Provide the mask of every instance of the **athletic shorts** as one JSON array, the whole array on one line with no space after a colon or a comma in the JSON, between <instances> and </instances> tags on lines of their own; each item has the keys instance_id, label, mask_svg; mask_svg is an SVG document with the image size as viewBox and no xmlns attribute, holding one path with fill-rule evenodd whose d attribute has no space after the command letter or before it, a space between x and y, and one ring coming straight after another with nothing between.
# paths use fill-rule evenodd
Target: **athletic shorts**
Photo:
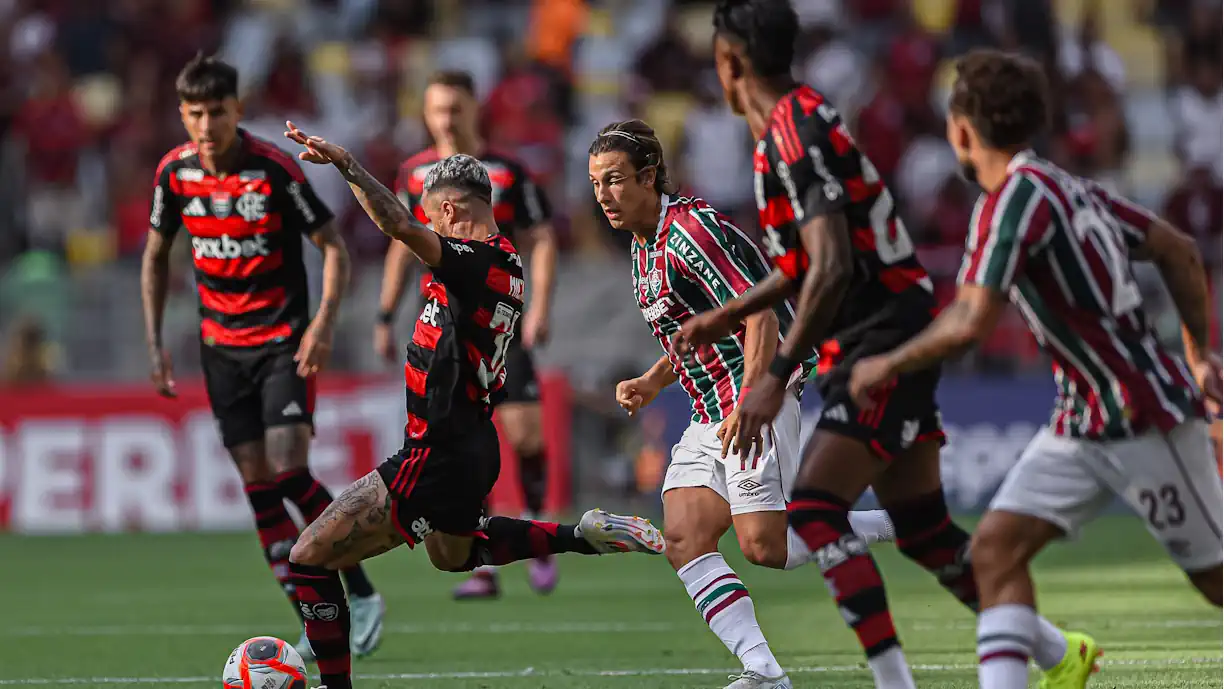
<instances>
[{"instance_id":1,"label":"athletic shorts","mask_svg":"<svg viewBox=\"0 0 1224 689\"><path fill-rule=\"evenodd\" d=\"M1033 516L1056 526L1072 537L1116 496L1122 498L1145 522L1148 529L1185 571L1196 572L1222 564L1221 529L1222 494L1207 425L1200 421L1187 421L1166 434L1154 431L1126 440L1100 442L1056 436L1048 429L1042 429L1032 440L994 498L990 509Z\"/></svg>"},{"instance_id":2,"label":"athletic shorts","mask_svg":"<svg viewBox=\"0 0 1224 689\"><path fill-rule=\"evenodd\" d=\"M672 452L672 459L667 469L662 489L663 493L676 488L708 487L729 503L731 515L767 511L784 511L790 498L800 459L801 416L798 396L793 389L788 391L780 412L763 437L765 449L758 459L742 458L730 450L726 459L722 458L722 441L716 436L721 423L691 423Z\"/></svg>"},{"instance_id":3,"label":"athletic shorts","mask_svg":"<svg viewBox=\"0 0 1224 689\"><path fill-rule=\"evenodd\" d=\"M487 498L497 480L500 469L500 449L496 429L491 420L483 420L462 435L442 442L408 440L399 452L382 463L377 469L391 496L393 524L411 548L434 531L455 535L473 535L478 531L485 512Z\"/></svg>"},{"instance_id":4,"label":"athletic shorts","mask_svg":"<svg viewBox=\"0 0 1224 689\"><path fill-rule=\"evenodd\" d=\"M887 351L903 342L904 338L880 335L873 344L864 343L842 357L829 373L817 376L816 383L821 399L821 413L815 428L861 441L881 459L891 461L917 443L934 440L943 445L946 441L936 395L941 372L938 366L900 376L888 386L877 391L874 408L861 410L850 396L849 385L850 372L855 362L869 356Z\"/></svg>"},{"instance_id":5,"label":"athletic shorts","mask_svg":"<svg viewBox=\"0 0 1224 689\"><path fill-rule=\"evenodd\" d=\"M521 344L516 336L507 348L505 364L506 370L506 379L503 390L506 396L499 403L538 403L540 399L539 390L533 358L529 352Z\"/></svg>"},{"instance_id":6,"label":"athletic shorts","mask_svg":"<svg viewBox=\"0 0 1224 689\"><path fill-rule=\"evenodd\" d=\"M263 440L265 431L269 428L288 425L303 424L313 427L313 414L316 394L314 377L302 378L296 373L297 363L292 359L296 349L280 345L266 349L218 348L201 343L201 363L211 408L218 423L223 444L227 449L248 442Z\"/></svg>"}]
</instances>

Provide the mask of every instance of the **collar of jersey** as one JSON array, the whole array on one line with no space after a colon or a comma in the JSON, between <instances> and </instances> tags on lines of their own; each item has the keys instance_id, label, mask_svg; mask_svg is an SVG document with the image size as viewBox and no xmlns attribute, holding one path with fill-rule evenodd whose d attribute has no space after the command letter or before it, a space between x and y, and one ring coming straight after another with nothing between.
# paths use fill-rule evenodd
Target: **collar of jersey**
<instances>
[{"instance_id":1,"label":"collar of jersey","mask_svg":"<svg viewBox=\"0 0 1224 689\"><path fill-rule=\"evenodd\" d=\"M1031 149L1025 149L1014 155L1007 167L1007 172L1010 176L1017 168L1032 161L1036 156L1035 152Z\"/></svg>"},{"instance_id":2,"label":"collar of jersey","mask_svg":"<svg viewBox=\"0 0 1224 689\"><path fill-rule=\"evenodd\" d=\"M655 238L657 239L664 228L666 219L668 215L668 210L671 200L668 194L661 194L660 201L661 208L658 223L656 229L656 233Z\"/></svg>"}]
</instances>

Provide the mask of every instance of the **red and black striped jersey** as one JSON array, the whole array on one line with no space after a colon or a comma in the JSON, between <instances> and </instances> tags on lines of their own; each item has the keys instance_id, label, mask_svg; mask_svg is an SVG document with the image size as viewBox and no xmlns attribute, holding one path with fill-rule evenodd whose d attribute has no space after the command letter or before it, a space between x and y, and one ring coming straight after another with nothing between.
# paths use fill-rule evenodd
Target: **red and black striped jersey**
<instances>
[{"instance_id":1,"label":"red and black striped jersey","mask_svg":"<svg viewBox=\"0 0 1224 689\"><path fill-rule=\"evenodd\" d=\"M295 159L272 144L239 129L239 145L244 154L234 173L216 176L203 168L195 144L188 143L171 150L158 165L150 219L150 228L170 238L183 226L190 235L201 319L201 335L206 345L228 347L255 347L295 340L307 325L309 305L306 271L302 259L302 236L312 234L332 218L332 213L314 192Z\"/></svg>"},{"instance_id":2,"label":"red and black striped jersey","mask_svg":"<svg viewBox=\"0 0 1224 689\"><path fill-rule=\"evenodd\" d=\"M1027 151L1017 155L1008 166L1008 177L995 192L982 195L974 212L958 282L983 286L1008 294L1024 316L1039 343L1050 353L1059 395L1050 425L1055 434L1096 439L1125 438L1153 428L1166 432L1186 419L1203 416L1201 396L1182 358L1161 346L1142 309L1142 296L1132 274L1130 251L1142 246L1156 217L1146 210Z\"/></svg>"},{"instance_id":3,"label":"red and black striped jersey","mask_svg":"<svg viewBox=\"0 0 1224 689\"><path fill-rule=\"evenodd\" d=\"M893 198L870 161L859 149L836 111L817 90L803 84L781 98L771 113L767 129L757 143L754 157L755 193L767 250L776 266L793 280L802 280L810 262L800 238L800 229L809 218L834 213L845 214L852 244L853 268L850 285L820 348L822 355L836 359L836 353L851 350L877 334L887 334L890 340L898 334L913 334L929 323L936 308L931 281L916 257L907 231L895 212Z\"/></svg>"},{"instance_id":4,"label":"red and black striped jersey","mask_svg":"<svg viewBox=\"0 0 1224 689\"><path fill-rule=\"evenodd\" d=\"M551 219L552 209L544 192L535 184L525 166L514 159L498 153L488 151L477 157L485 167L490 177L494 215L499 228L512 235ZM424 181L428 173L441 159L436 148L430 147L409 158L401 165L396 181L394 191L420 222L426 224L430 222L421 205Z\"/></svg>"},{"instance_id":5,"label":"red and black striped jersey","mask_svg":"<svg viewBox=\"0 0 1224 689\"><path fill-rule=\"evenodd\" d=\"M476 421L490 419L493 405L500 399L505 380L505 355L522 312L525 284L521 260L510 241L500 233L481 241L441 237L442 255L441 262L422 278L421 293L425 300L407 348L405 370L407 415L406 436L411 440L435 439L467 432Z\"/></svg>"}]
</instances>

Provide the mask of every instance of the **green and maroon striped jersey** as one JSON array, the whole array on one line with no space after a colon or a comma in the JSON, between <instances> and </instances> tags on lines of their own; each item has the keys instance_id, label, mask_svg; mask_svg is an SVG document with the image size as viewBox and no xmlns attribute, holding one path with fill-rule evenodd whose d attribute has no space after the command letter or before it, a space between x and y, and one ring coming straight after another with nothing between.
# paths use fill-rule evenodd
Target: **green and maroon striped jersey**
<instances>
[{"instance_id":1,"label":"green and maroon striped jersey","mask_svg":"<svg viewBox=\"0 0 1224 689\"><path fill-rule=\"evenodd\" d=\"M742 294L770 273L770 263L754 240L699 198L663 196L658 228L653 239L643 242L636 239L632 244L633 282L639 307L679 377L679 381L692 400L694 421L705 423L719 422L732 412L741 394L744 365L744 324L740 324L732 335L696 349L693 356L683 358L673 351L670 338L690 316L717 308ZM787 332L795 314L788 300L775 308L780 322L780 334Z\"/></svg>"},{"instance_id":2,"label":"green and maroon striped jersey","mask_svg":"<svg viewBox=\"0 0 1224 689\"><path fill-rule=\"evenodd\" d=\"M1110 193L1094 183L1077 177L1026 151L1011 160L1006 181L993 193L981 196L973 213L959 283L980 285L1008 293L1025 318L1038 342L1051 356L1058 395L1050 426L1057 435L1098 439L1125 438L1152 428L1166 431L1188 418L1203 414L1200 394L1181 358L1162 349L1145 317L1140 293L1131 272L1129 251L1142 245L1155 217L1140 207Z\"/></svg>"}]
</instances>

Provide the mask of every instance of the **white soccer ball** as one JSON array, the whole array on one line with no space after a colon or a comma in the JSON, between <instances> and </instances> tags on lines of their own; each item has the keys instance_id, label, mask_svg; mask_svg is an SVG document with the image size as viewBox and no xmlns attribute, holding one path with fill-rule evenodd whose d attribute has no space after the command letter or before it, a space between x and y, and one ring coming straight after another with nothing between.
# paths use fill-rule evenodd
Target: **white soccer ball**
<instances>
[{"instance_id":1,"label":"white soccer ball","mask_svg":"<svg viewBox=\"0 0 1224 689\"><path fill-rule=\"evenodd\" d=\"M304 661L292 645L280 639L272 637L255 637L241 643L229 656L223 672L223 688L228 689L306 689L306 669Z\"/></svg>"}]
</instances>

